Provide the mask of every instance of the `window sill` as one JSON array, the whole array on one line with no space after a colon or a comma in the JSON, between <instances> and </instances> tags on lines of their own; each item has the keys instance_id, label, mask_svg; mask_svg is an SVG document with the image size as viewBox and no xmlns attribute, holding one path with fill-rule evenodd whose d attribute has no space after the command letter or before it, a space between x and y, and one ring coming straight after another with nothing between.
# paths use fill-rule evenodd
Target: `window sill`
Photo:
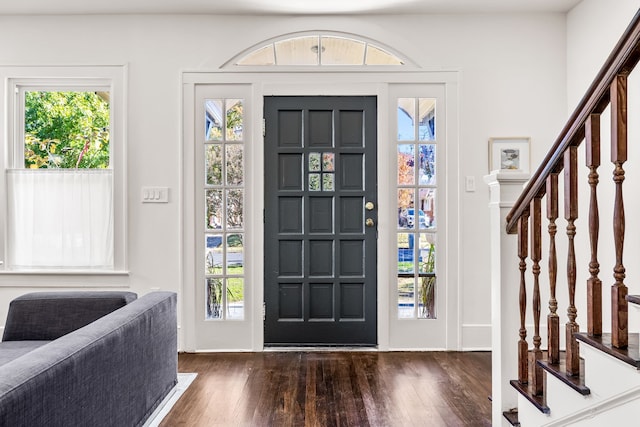
<instances>
[{"instance_id":1,"label":"window sill","mask_svg":"<svg viewBox=\"0 0 640 427\"><path fill-rule=\"evenodd\" d=\"M0 272L0 288L5 287L81 287L85 288L124 287L130 287L129 280L130 275L129 271L121 271L65 270L5 270Z\"/></svg>"}]
</instances>

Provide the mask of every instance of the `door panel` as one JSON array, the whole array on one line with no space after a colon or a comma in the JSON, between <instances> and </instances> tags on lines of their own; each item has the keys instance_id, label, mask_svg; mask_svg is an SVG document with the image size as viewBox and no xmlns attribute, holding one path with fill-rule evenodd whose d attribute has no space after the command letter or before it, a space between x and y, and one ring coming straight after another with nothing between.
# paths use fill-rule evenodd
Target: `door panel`
<instances>
[{"instance_id":1,"label":"door panel","mask_svg":"<svg viewBox=\"0 0 640 427\"><path fill-rule=\"evenodd\" d=\"M376 239L377 205L376 180L376 97L265 97L265 345L373 345L377 344L376 269ZM365 210L366 202L373 202L374 209ZM371 226L365 226L366 220L372 220Z\"/></svg>"}]
</instances>

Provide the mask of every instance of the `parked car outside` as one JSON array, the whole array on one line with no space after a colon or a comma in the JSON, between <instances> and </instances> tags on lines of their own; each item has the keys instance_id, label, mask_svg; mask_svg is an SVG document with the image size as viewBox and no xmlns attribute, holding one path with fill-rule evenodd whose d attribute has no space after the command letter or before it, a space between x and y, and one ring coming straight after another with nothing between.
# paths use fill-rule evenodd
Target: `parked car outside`
<instances>
[{"instance_id":1,"label":"parked car outside","mask_svg":"<svg viewBox=\"0 0 640 427\"><path fill-rule=\"evenodd\" d=\"M418 210L419 220L419 224L418 228L423 229L424 229L428 228L426 215L425 214L422 210ZM414 208L410 208L408 209L407 210L407 223L409 227L413 227L415 222Z\"/></svg>"}]
</instances>

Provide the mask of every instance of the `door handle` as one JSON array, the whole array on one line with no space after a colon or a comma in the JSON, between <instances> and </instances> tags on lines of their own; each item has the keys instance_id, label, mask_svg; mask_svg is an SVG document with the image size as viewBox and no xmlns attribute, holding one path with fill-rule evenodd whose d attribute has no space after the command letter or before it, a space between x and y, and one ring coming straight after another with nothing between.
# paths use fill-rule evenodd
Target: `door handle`
<instances>
[{"instance_id":1,"label":"door handle","mask_svg":"<svg viewBox=\"0 0 640 427\"><path fill-rule=\"evenodd\" d=\"M374 220L371 218L367 218L365 222L365 225L368 227L373 227L375 224Z\"/></svg>"}]
</instances>

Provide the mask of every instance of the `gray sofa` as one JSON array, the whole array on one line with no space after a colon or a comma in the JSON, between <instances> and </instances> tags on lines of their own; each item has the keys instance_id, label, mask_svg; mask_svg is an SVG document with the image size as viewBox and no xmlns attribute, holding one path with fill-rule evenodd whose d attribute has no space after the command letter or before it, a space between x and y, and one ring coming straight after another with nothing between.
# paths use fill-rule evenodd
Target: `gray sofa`
<instances>
[{"instance_id":1,"label":"gray sofa","mask_svg":"<svg viewBox=\"0 0 640 427\"><path fill-rule=\"evenodd\" d=\"M128 292L48 292L27 294L11 302L0 350L0 427L109 426L141 426L177 383L177 331L176 294L171 292L154 292L139 298Z\"/></svg>"}]
</instances>

